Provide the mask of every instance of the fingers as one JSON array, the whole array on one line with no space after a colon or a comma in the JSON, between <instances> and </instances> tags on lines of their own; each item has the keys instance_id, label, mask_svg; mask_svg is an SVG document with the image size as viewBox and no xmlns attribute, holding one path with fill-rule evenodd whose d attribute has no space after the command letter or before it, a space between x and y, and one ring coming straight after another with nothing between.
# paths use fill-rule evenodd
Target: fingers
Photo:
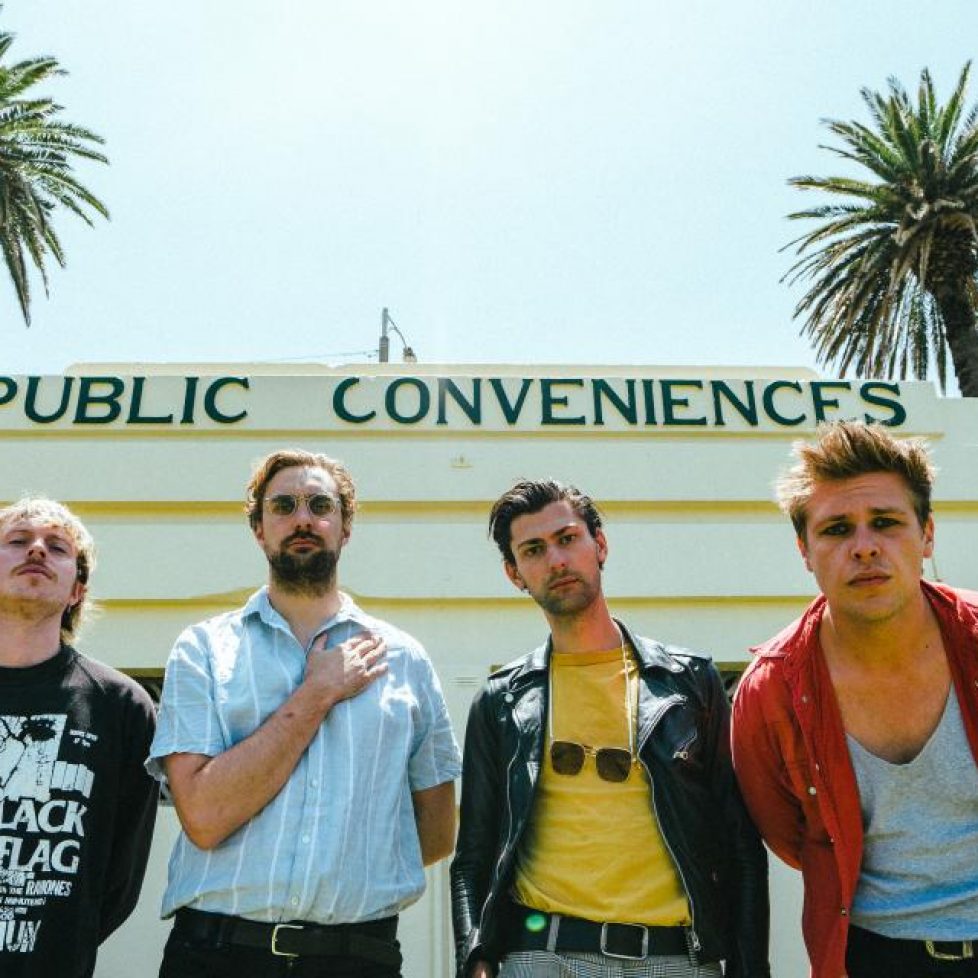
<instances>
[{"instance_id":1,"label":"fingers","mask_svg":"<svg viewBox=\"0 0 978 978\"><path fill-rule=\"evenodd\" d=\"M368 656L371 662L384 655L387 649L386 644L381 637L369 632L359 632L337 645L327 650L325 646L328 639L327 632L322 632L314 641L310 649L310 655L341 657L349 659L366 661Z\"/></svg>"},{"instance_id":2,"label":"fingers","mask_svg":"<svg viewBox=\"0 0 978 978\"><path fill-rule=\"evenodd\" d=\"M354 635L332 648L326 649L327 637L325 633L317 636L308 654L303 684L308 683L321 697L326 711L330 710L336 703L357 696L388 671L387 655L388 649L384 640L376 634L364 631Z\"/></svg>"},{"instance_id":3,"label":"fingers","mask_svg":"<svg viewBox=\"0 0 978 978\"><path fill-rule=\"evenodd\" d=\"M364 631L353 635L338 646L341 651L353 653L363 658L379 649L386 651L386 644L381 637L373 633Z\"/></svg>"},{"instance_id":4,"label":"fingers","mask_svg":"<svg viewBox=\"0 0 978 978\"><path fill-rule=\"evenodd\" d=\"M354 653L358 659L363 681L360 687L361 689L388 671L388 665L386 661L387 646L383 639L376 636L371 636L369 642L361 642Z\"/></svg>"},{"instance_id":5,"label":"fingers","mask_svg":"<svg viewBox=\"0 0 978 978\"><path fill-rule=\"evenodd\" d=\"M386 657L387 651L386 642L380 637L372 633L362 632L348 639L337 648L355 677L359 676L365 679L363 685L387 671Z\"/></svg>"},{"instance_id":6,"label":"fingers","mask_svg":"<svg viewBox=\"0 0 978 978\"><path fill-rule=\"evenodd\" d=\"M335 668L339 670L338 679L347 695L356 695L376 679L388 671L388 666L386 661L387 647L385 641L378 635L368 632L361 632L349 638L334 648L320 653L324 659L332 659Z\"/></svg>"},{"instance_id":7,"label":"fingers","mask_svg":"<svg viewBox=\"0 0 978 978\"><path fill-rule=\"evenodd\" d=\"M388 671L388 665L385 660L378 663L369 669L366 670L364 674L370 682L371 682Z\"/></svg>"},{"instance_id":8,"label":"fingers","mask_svg":"<svg viewBox=\"0 0 978 978\"><path fill-rule=\"evenodd\" d=\"M382 640L375 632L364 630L355 633L333 648L336 649L351 649L359 646L365 644L373 645ZM324 649L329 637L328 631L323 631L317 635L312 644L311 649Z\"/></svg>"},{"instance_id":9,"label":"fingers","mask_svg":"<svg viewBox=\"0 0 978 978\"><path fill-rule=\"evenodd\" d=\"M387 647L383 639L375 638L373 644L365 649L361 646L358 652L361 661L365 667L369 670L386 657ZM384 667L386 670L386 663Z\"/></svg>"}]
</instances>

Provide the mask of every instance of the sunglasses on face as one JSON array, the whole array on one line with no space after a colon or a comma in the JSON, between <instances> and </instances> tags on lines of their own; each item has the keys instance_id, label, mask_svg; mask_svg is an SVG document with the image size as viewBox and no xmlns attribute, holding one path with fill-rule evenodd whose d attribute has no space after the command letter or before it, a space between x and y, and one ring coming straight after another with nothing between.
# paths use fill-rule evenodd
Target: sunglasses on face
<instances>
[{"instance_id":1,"label":"sunglasses on face","mask_svg":"<svg viewBox=\"0 0 978 978\"><path fill-rule=\"evenodd\" d=\"M264 501L265 506L272 515L285 517L293 515L302 503L306 504L309 513L314 517L328 517L339 510L339 502L332 496L324 493L302 494L286 494L282 493L266 497Z\"/></svg>"},{"instance_id":2,"label":"sunglasses on face","mask_svg":"<svg viewBox=\"0 0 978 978\"><path fill-rule=\"evenodd\" d=\"M594 755L598 776L604 781L618 783L625 781L629 776L633 761L631 751L621 748L594 748L590 746L568 741L557 740L552 742L550 750L550 758L553 769L557 774L571 776L579 774L583 767L586 756Z\"/></svg>"}]
</instances>

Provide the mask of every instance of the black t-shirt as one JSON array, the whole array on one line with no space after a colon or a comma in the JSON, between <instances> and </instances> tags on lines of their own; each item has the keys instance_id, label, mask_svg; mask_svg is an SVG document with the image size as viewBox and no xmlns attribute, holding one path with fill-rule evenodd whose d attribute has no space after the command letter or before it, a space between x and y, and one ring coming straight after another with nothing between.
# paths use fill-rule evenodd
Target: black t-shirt
<instances>
[{"instance_id":1,"label":"black t-shirt","mask_svg":"<svg viewBox=\"0 0 978 978\"><path fill-rule=\"evenodd\" d=\"M89 978L94 971L97 946L129 916L138 898L154 827L158 788L142 768L155 728L155 713L149 697L132 679L65 646L51 659L28 668L0 668L0 977L11 978Z\"/></svg>"}]
</instances>

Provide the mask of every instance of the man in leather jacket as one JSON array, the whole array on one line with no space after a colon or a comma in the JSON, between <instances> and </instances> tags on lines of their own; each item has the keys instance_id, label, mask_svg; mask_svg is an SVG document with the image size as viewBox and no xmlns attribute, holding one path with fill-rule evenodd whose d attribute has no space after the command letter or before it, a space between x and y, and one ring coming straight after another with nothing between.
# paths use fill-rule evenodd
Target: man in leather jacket
<instances>
[{"instance_id":1,"label":"man in leather jacket","mask_svg":"<svg viewBox=\"0 0 978 978\"><path fill-rule=\"evenodd\" d=\"M640 637L611 617L602 591L601 574L608 550L600 515L589 497L576 488L549 480L519 482L495 503L489 530L501 551L506 576L540 605L551 631L546 644L494 673L473 703L466 733L459 837L451 872L458 978L558 978L602 975L764 978L769 975L767 867L764 850L742 804L732 772L728 741L729 709L720 677L706 656Z\"/></svg>"}]
</instances>

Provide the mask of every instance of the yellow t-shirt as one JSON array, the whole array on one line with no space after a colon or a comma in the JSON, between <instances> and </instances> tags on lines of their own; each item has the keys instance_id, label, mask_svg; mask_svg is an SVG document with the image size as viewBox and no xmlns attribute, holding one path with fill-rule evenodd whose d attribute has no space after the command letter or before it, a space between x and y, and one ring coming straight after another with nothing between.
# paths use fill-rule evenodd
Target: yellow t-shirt
<instances>
[{"instance_id":1,"label":"yellow t-shirt","mask_svg":"<svg viewBox=\"0 0 978 978\"><path fill-rule=\"evenodd\" d=\"M590 653L557 653L551 659L552 730L547 735L540 781L530 821L518 852L513 897L526 907L596 920L667 926L690 924L689 908L678 874L660 833L652 807L649 784L643 767L635 758L628 778L618 784L599 779L593 754L588 754L578 775L555 774L550 761L550 738L598 747L634 748L639 678L635 661L628 655L628 683L633 731L627 731L626 684L621 649Z\"/></svg>"}]
</instances>

